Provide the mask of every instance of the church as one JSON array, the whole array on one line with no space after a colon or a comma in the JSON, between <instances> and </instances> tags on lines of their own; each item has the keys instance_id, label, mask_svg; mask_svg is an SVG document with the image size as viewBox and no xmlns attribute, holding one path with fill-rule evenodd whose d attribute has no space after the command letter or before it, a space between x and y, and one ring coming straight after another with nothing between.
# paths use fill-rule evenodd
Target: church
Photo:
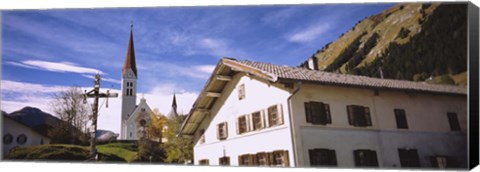
<instances>
[{"instance_id":1,"label":"church","mask_svg":"<svg viewBox=\"0 0 480 172\"><path fill-rule=\"evenodd\" d=\"M140 102L137 106L137 82L138 76L135 59L135 54L133 38L133 25L131 25L130 35L124 65L122 70L121 93L122 102L121 117L121 127L120 140L138 140L145 134L147 126L150 122L150 115L152 111L143 96L140 100Z\"/></svg>"}]
</instances>

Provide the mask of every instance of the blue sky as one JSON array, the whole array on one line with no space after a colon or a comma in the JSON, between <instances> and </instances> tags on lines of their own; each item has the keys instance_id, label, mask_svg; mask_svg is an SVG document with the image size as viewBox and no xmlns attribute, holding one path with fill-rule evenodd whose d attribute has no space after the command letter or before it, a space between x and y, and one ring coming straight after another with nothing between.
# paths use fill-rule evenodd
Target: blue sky
<instances>
[{"instance_id":1,"label":"blue sky","mask_svg":"<svg viewBox=\"0 0 480 172\"><path fill-rule=\"evenodd\" d=\"M92 77L98 70L103 76L102 88L119 91L120 87L121 73L129 37L130 25L132 21L138 73L138 95L144 94L151 108L157 108L163 113L169 113L172 93L176 92L180 111L187 112L209 76L211 71L221 57L230 57L294 66L298 65L327 43L335 40L361 19L379 13L394 4L354 4L254 6L192 7L131 8L46 10L26 10L2 11L2 77L1 81L2 109L10 113L25 105L38 106L45 111L49 111L47 103L52 93L73 85L87 88L92 86ZM113 111L104 113L110 115L109 120L118 120Z\"/></svg>"}]
</instances>

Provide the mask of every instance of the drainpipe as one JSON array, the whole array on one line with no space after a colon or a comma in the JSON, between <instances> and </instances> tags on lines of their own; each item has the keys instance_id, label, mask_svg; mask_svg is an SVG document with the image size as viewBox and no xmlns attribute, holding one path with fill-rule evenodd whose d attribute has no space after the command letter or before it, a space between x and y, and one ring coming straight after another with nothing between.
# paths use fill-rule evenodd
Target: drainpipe
<instances>
[{"instance_id":1,"label":"drainpipe","mask_svg":"<svg viewBox=\"0 0 480 172\"><path fill-rule=\"evenodd\" d=\"M297 87L287 99L288 105L289 117L290 129L292 146L293 162L293 167L296 167L298 163L296 147L297 147L296 144L294 135L293 118L292 105L291 98L299 91L302 84L301 82L296 83Z\"/></svg>"}]
</instances>

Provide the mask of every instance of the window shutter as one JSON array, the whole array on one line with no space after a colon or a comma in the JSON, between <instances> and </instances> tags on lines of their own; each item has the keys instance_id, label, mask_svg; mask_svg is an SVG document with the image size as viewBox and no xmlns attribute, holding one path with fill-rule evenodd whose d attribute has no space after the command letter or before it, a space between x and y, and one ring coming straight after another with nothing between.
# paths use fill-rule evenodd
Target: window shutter
<instances>
[{"instance_id":1,"label":"window shutter","mask_svg":"<svg viewBox=\"0 0 480 172\"><path fill-rule=\"evenodd\" d=\"M244 164L243 163L243 156L245 155L241 155L239 156L238 157L238 164L241 165L246 165Z\"/></svg>"},{"instance_id":2,"label":"window shutter","mask_svg":"<svg viewBox=\"0 0 480 172\"><path fill-rule=\"evenodd\" d=\"M430 161L432 165L432 167L439 167L438 164L437 157L435 156L431 156L430 159Z\"/></svg>"},{"instance_id":3,"label":"window shutter","mask_svg":"<svg viewBox=\"0 0 480 172\"><path fill-rule=\"evenodd\" d=\"M251 130L251 119L250 115L246 114L248 115L245 115L246 121L246 132L252 131Z\"/></svg>"},{"instance_id":4,"label":"window shutter","mask_svg":"<svg viewBox=\"0 0 480 172\"><path fill-rule=\"evenodd\" d=\"M330 161L329 165L336 166L337 166L337 163L336 154L335 150L329 150L329 157Z\"/></svg>"},{"instance_id":5,"label":"window shutter","mask_svg":"<svg viewBox=\"0 0 480 172\"><path fill-rule=\"evenodd\" d=\"M349 105L347 106L348 120L350 125L354 125L354 110L353 105Z\"/></svg>"},{"instance_id":6,"label":"window shutter","mask_svg":"<svg viewBox=\"0 0 480 172\"><path fill-rule=\"evenodd\" d=\"M457 114L452 112L448 112L447 115L451 131L459 131L461 130L457 116Z\"/></svg>"},{"instance_id":7,"label":"window shutter","mask_svg":"<svg viewBox=\"0 0 480 172\"><path fill-rule=\"evenodd\" d=\"M378 162L376 154L376 151L367 151L369 152L368 155L369 162L369 166L373 166L378 167Z\"/></svg>"},{"instance_id":8,"label":"window shutter","mask_svg":"<svg viewBox=\"0 0 480 172\"><path fill-rule=\"evenodd\" d=\"M250 157L250 165L255 166L257 165L256 155L255 154L251 154L249 155Z\"/></svg>"},{"instance_id":9,"label":"window shutter","mask_svg":"<svg viewBox=\"0 0 480 172\"><path fill-rule=\"evenodd\" d=\"M226 122L225 121L223 126L224 128L224 134L223 138L227 138L228 136L228 128L227 124L229 123Z\"/></svg>"},{"instance_id":10,"label":"window shutter","mask_svg":"<svg viewBox=\"0 0 480 172\"><path fill-rule=\"evenodd\" d=\"M365 122L366 126L372 126L371 118L370 113L369 107L364 107Z\"/></svg>"},{"instance_id":11,"label":"window shutter","mask_svg":"<svg viewBox=\"0 0 480 172\"><path fill-rule=\"evenodd\" d=\"M217 124L217 130L216 135L217 133L217 139L221 140L219 139L221 139L220 132L220 126L221 128L220 124Z\"/></svg>"},{"instance_id":12,"label":"window shutter","mask_svg":"<svg viewBox=\"0 0 480 172\"><path fill-rule=\"evenodd\" d=\"M288 167L289 165L289 159L288 150L284 150L286 151L283 151L283 165L284 167Z\"/></svg>"},{"instance_id":13,"label":"window shutter","mask_svg":"<svg viewBox=\"0 0 480 172\"><path fill-rule=\"evenodd\" d=\"M277 107L277 117L278 121L277 123L278 125L282 125L284 122L283 117L283 113L282 104L278 104Z\"/></svg>"},{"instance_id":14,"label":"window shutter","mask_svg":"<svg viewBox=\"0 0 480 172\"><path fill-rule=\"evenodd\" d=\"M242 117L240 117L236 119L236 131L237 135L241 134L240 129L241 131L240 127L241 129L240 122L240 118Z\"/></svg>"},{"instance_id":15,"label":"window shutter","mask_svg":"<svg viewBox=\"0 0 480 172\"><path fill-rule=\"evenodd\" d=\"M305 107L306 121L307 123L312 122L312 116L311 107L311 103L309 102L304 102Z\"/></svg>"},{"instance_id":16,"label":"window shutter","mask_svg":"<svg viewBox=\"0 0 480 172\"><path fill-rule=\"evenodd\" d=\"M362 164L361 163L361 159L360 154L361 150L355 150L354 152L354 156L355 166L361 166Z\"/></svg>"},{"instance_id":17,"label":"window shutter","mask_svg":"<svg viewBox=\"0 0 480 172\"><path fill-rule=\"evenodd\" d=\"M266 128L264 127L268 125L265 124L269 121L267 120L265 120L265 110L261 110L263 111L260 111L260 116L261 124L261 128Z\"/></svg>"},{"instance_id":18,"label":"window shutter","mask_svg":"<svg viewBox=\"0 0 480 172\"><path fill-rule=\"evenodd\" d=\"M316 163L314 159L314 158L316 155L316 150L314 149L310 149L308 150L309 154L310 164L312 166L316 165Z\"/></svg>"},{"instance_id":19,"label":"window shutter","mask_svg":"<svg viewBox=\"0 0 480 172\"><path fill-rule=\"evenodd\" d=\"M326 123L331 124L331 118L329 104L324 104L325 115L326 119Z\"/></svg>"},{"instance_id":20,"label":"window shutter","mask_svg":"<svg viewBox=\"0 0 480 172\"><path fill-rule=\"evenodd\" d=\"M266 154L268 165L275 165L274 160L273 152L269 152L271 153L266 153Z\"/></svg>"}]
</instances>

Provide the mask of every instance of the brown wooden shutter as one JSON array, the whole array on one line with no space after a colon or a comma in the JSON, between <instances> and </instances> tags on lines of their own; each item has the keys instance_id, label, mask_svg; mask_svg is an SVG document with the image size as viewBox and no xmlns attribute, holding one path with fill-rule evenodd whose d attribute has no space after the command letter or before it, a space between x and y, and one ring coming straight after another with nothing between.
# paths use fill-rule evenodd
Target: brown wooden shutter
<instances>
[{"instance_id":1,"label":"brown wooden shutter","mask_svg":"<svg viewBox=\"0 0 480 172\"><path fill-rule=\"evenodd\" d=\"M330 164L328 165L337 166L337 163L336 154L335 150L329 150L329 154Z\"/></svg>"},{"instance_id":2,"label":"brown wooden shutter","mask_svg":"<svg viewBox=\"0 0 480 172\"><path fill-rule=\"evenodd\" d=\"M365 114L364 112L365 118L365 122L366 126L372 126L371 118L370 113L369 107L364 107Z\"/></svg>"},{"instance_id":3,"label":"brown wooden shutter","mask_svg":"<svg viewBox=\"0 0 480 172\"><path fill-rule=\"evenodd\" d=\"M304 102L305 108L306 122L308 123L312 122L312 114L311 109L312 111L311 107L311 103L309 102Z\"/></svg>"},{"instance_id":4,"label":"brown wooden shutter","mask_svg":"<svg viewBox=\"0 0 480 172\"><path fill-rule=\"evenodd\" d=\"M217 130L216 135L217 133L217 139L220 139L221 138L220 134L220 130L221 124L217 124Z\"/></svg>"},{"instance_id":5,"label":"brown wooden shutter","mask_svg":"<svg viewBox=\"0 0 480 172\"><path fill-rule=\"evenodd\" d=\"M243 156L245 155L241 155L239 156L238 157L238 164L241 165L239 166L244 165L243 162Z\"/></svg>"},{"instance_id":6,"label":"brown wooden shutter","mask_svg":"<svg viewBox=\"0 0 480 172\"><path fill-rule=\"evenodd\" d=\"M224 138L227 138L228 136L228 123L226 122L225 121L223 127L224 125Z\"/></svg>"},{"instance_id":7,"label":"brown wooden shutter","mask_svg":"<svg viewBox=\"0 0 480 172\"><path fill-rule=\"evenodd\" d=\"M273 152L268 152L270 153L266 153L267 161L268 163L267 164L271 166L272 165L276 165L274 163L274 159Z\"/></svg>"},{"instance_id":8,"label":"brown wooden shutter","mask_svg":"<svg viewBox=\"0 0 480 172\"><path fill-rule=\"evenodd\" d=\"M326 123L332 124L331 123L331 118L329 104L324 104L325 115L326 119Z\"/></svg>"},{"instance_id":9,"label":"brown wooden shutter","mask_svg":"<svg viewBox=\"0 0 480 172\"><path fill-rule=\"evenodd\" d=\"M348 120L350 125L354 125L354 110L353 105L348 105L347 108Z\"/></svg>"},{"instance_id":10,"label":"brown wooden shutter","mask_svg":"<svg viewBox=\"0 0 480 172\"><path fill-rule=\"evenodd\" d=\"M378 163L376 152L377 151L370 150L372 151L367 151L369 152L367 158L368 156L369 161L369 165L372 166L377 167L379 166Z\"/></svg>"},{"instance_id":11,"label":"brown wooden shutter","mask_svg":"<svg viewBox=\"0 0 480 172\"><path fill-rule=\"evenodd\" d=\"M240 123L240 118L242 117L240 117L236 119L236 132L237 134L241 134L241 130L240 132L241 128Z\"/></svg>"},{"instance_id":12,"label":"brown wooden shutter","mask_svg":"<svg viewBox=\"0 0 480 172\"><path fill-rule=\"evenodd\" d=\"M316 151L318 150L315 149L310 149L308 150L309 154L310 164L312 166L317 165L314 159L316 155Z\"/></svg>"},{"instance_id":13,"label":"brown wooden shutter","mask_svg":"<svg viewBox=\"0 0 480 172\"><path fill-rule=\"evenodd\" d=\"M277 124L280 125L284 124L283 115L283 111L282 104L278 104L277 107L277 117L278 121Z\"/></svg>"},{"instance_id":14,"label":"brown wooden shutter","mask_svg":"<svg viewBox=\"0 0 480 172\"><path fill-rule=\"evenodd\" d=\"M439 167L438 163L437 158L436 156L431 156L430 159L430 161L432 165L432 167Z\"/></svg>"},{"instance_id":15,"label":"brown wooden shutter","mask_svg":"<svg viewBox=\"0 0 480 172\"><path fill-rule=\"evenodd\" d=\"M251 154L249 155L250 157L250 165L255 166L257 165L256 155L255 154Z\"/></svg>"},{"instance_id":16,"label":"brown wooden shutter","mask_svg":"<svg viewBox=\"0 0 480 172\"><path fill-rule=\"evenodd\" d=\"M283 165L284 167L288 167L289 165L289 157L288 150L284 150L286 151L283 151Z\"/></svg>"},{"instance_id":17,"label":"brown wooden shutter","mask_svg":"<svg viewBox=\"0 0 480 172\"><path fill-rule=\"evenodd\" d=\"M355 166L359 166L363 165L361 163L361 159L360 154L361 150L354 150L353 154L354 152L354 158Z\"/></svg>"}]
</instances>

